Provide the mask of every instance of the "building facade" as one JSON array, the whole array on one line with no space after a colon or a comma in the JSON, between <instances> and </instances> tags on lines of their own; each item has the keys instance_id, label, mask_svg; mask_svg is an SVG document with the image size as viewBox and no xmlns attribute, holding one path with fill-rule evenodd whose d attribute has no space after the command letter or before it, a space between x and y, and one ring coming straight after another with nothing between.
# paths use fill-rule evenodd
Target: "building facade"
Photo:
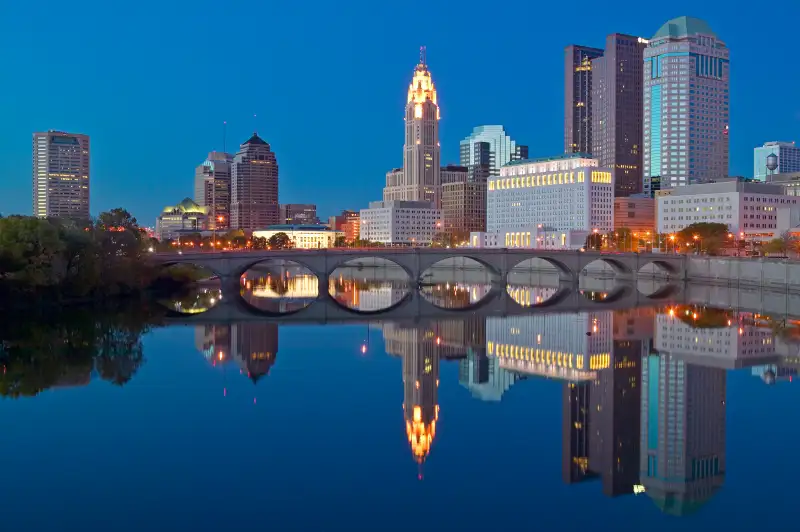
<instances>
[{"instance_id":1,"label":"building facade","mask_svg":"<svg viewBox=\"0 0 800 532\"><path fill-rule=\"evenodd\" d=\"M729 50L704 21L690 17L679 17L664 24L652 38L644 52L644 175L643 192L652 195L658 190L706 182L727 177L729 162Z\"/></svg>"},{"instance_id":2,"label":"building facade","mask_svg":"<svg viewBox=\"0 0 800 532\"><path fill-rule=\"evenodd\" d=\"M460 241L468 241L471 232L486 232L486 199L487 183L464 180L460 182L449 183L442 186L442 215L444 223L444 232Z\"/></svg>"},{"instance_id":3,"label":"building facade","mask_svg":"<svg viewBox=\"0 0 800 532\"><path fill-rule=\"evenodd\" d=\"M615 33L607 36L604 54L591 61L592 89L591 101L592 129L592 146L590 152L599 161L599 165L613 169L615 179L615 196L627 196L641 192L643 184L642 164L643 150L643 100L643 54L647 41L639 37Z\"/></svg>"},{"instance_id":4,"label":"building facade","mask_svg":"<svg viewBox=\"0 0 800 532\"><path fill-rule=\"evenodd\" d=\"M327 226L319 225L276 224L265 229L253 231L253 238L266 238L267 240L278 233L284 233L289 237L295 249L317 249L334 247L336 239L345 235L342 231L329 229Z\"/></svg>"},{"instance_id":5,"label":"building facade","mask_svg":"<svg viewBox=\"0 0 800 532\"><path fill-rule=\"evenodd\" d=\"M564 153L590 153L592 149L592 97L593 83L592 60L602 56L604 50L576 45L570 45L565 48L565 61L564 68L565 78L564 93L565 97L564 106Z\"/></svg>"},{"instance_id":6,"label":"building facade","mask_svg":"<svg viewBox=\"0 0 800 532\"><path fill-rule=\"evenodd\" d=\"M507 135L502 125L486 125L475 127L470 135L463 139L460 143L460 165L469 169L470 180L476 181L488 179L489 176L499 176L500 168L508 162L528 158L528 147L518 144Z\"/></svg>"},{"instance_id":7,"label":"building facade","mask_svg":"<svg viewBox=\"0 0 800 532\"><path fill-rule=\"evenodd\" d=\"M614 228L613 214L614 186L613 173L607 168L598 167L598 161L585 154L568 154L550 158L512 162L502 168L500 176L489 180L487 190L487 233L472 233L470 245L477 247L581 248L585 243L587 235L593 232L608 233Z\"/></svg>"},{"instance_id":8,"label":"building facade","mask_svg":"<svg viewBox=\"0 0 800 532\"><path fill-rule=\"evenodd\" d=\"M800 147L796 146L794 142L782 142L775 141L766 143L762 146L754 149L754 179L761 181L767 181L769 176L776 174L782 174L800 172ZM771 155L777 156L777 167L773 170L767 169L767 158Z\"/></svg>"},{"instance_id":9,"label":"building facade","mask_svg":"<svg viewBox=\"0 0 800 532\"><path fill-rule=\"evenodd\" d=\"M209 230L225 230L230 227L231 179L231 167L233 160L233 156L227 153L214 151L209 153L207 159L195 169L195 202L200 206L208 208Z\"/></svg>"},{"instance_id":10,"label":"building facade","mask_svg":"<svg viewBox=\"0 0 800 532\"><path fill-rule=\"evenodd\" d=\"M39 217L60 217L85 220L90 219L90 144L88 135L67 133L51 130L33 134L32 180L33 190L33 215Z\"/></svg>"},{"instance_id":11,"label":"building facade","mask_svg":"<svg viewBox=\"0 0 800 532\"><path fill-rule=\"evenodd\" d=\"M423 46L420 56L420 61L416 67L408 90L405 114L405 134L403 168L390 171L386 176L386 186L383 193L383 201L427 201L432 203L436 208L440 208L440 155L438 122L440 117L436 91L426 61L425 50Z\"/></svg>"},{"instance_id":12,"label":"building facade","mask_svg":"<svg viewBox=\"0 0 800 532\"><path fill-rule=\"evenodd\" d=\"M317 209L315 204L282 204L279 206L280 212L280 223L292 225L314 225L319 223L317 216Z\"/></svg>"},{"instance_id":13,"label":"building facade","mask_svg":"<svg viewBox=\"0 0 800 532\"><path fill-rule=\"evenodd\" d=\"M361 239L369 241L389 244L412 245L430 245L436 235L442 228L441 211L431 207L431 203L426 201L383 201L381 202L371 202L368 209L362 209L360 213L361 231Z\"/></svg>"},{"instance_id":14,"label":"building facade","mask_svg":"<svg viewBox=\"0 0 800 532\"><path fill-rule=\"evenodd\" d=\"M343 210L340 214L329 217L328 224L328 228L338 230L343 230L343 225L348 222L354 219L358 219L360 216L359 212L347 210Z\"/></svg>"},{"instance_id":15,"label":"building facade","mask_svg":"<svg viewBox=\"0 0 800 532\"><path fill-rule=\"evenodd\" d=\"M735 179L728 179L715 183L698 184L658 192L656 198L657 229L659 233L675 233L694 223L724 223L733 235L748 239L765 240L776 238L784 232L800 225L800 208L797 196L786 195L781 185L743 182Z\"/></svg>"},{"instance_id":16,"label":"building facade","mask_svg":"<svg viewBox=\"0 0 800 532\"><path fill-rule=\"evenodd\" d=\"M633 233L644 233L649 232L655 234L656 228L656 208L654 199L644 195L636 195L625 197L616 197L614 200L614 231L625 228L628 229Z\"/></svg>"},{"instance_id":17,"label":"building facade","mask_svg":"<svg viewBox=\"0 0 800 532\"><path fill-rule=\"evenodd\" d=\"M279 220L278 193L278 165L276 157L269 144L255 134L242 145L234 158L231 170L231 228L247 230L263 229L271 225L277 224Z\"/></svg>"},{"instance_id":18,"label":"building facade","mask_svg":"<svg viewBox=\"0 0 800 532\"><path fill-rule=\"evenodd\" d=\"M164 208L161 215L157 218L156 223L155 237L161 241L168 239L177 239L181 234L201 232L208 229L209 222L208 218L209 208L201 206L196 203L189 198L185 198L182 202L175 206L169 206Z\"/></svg>"}]
</instances>

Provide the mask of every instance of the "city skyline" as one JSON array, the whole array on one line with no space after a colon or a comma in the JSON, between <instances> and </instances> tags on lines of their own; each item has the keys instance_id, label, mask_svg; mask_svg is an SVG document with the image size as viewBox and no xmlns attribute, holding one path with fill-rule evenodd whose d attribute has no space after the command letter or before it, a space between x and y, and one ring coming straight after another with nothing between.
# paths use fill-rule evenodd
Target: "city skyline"
<instances>
[{"instance_id":1,"label":"city skyline","mask_svg":"<svg viewBox=\"0 0 800 532\"><path fill-rule=\"evenodd\" d=\"M434 63L437 87L442 93L442 164L458 161L458 141L480 123L500 123L531 147L531 157L559 152L562 144L563 47L575 42L599 45L608 33L620 32L651 37L667 19L688 14L706 20L725 40L735 62L731 82L731 175L750 175L753 148L772 138L794 140L800 115L796 102L788 100L788 111L762 120L747 115L769 96L782 100L796 73L790 72L779 78L763 66L764 44L729 13L710 5L701 7L678 1L668 10L602 14L568 31L546 30L547 45L527 66L552 80L530 92L531 83L503 83L503 98L476 99L475 94L498 85L491 76L466 89L467 63L444 35L418 30L394 43L380 40L376 50L353 47L355 37L330 27L313 16L308 23L333 40L329 50L314 48L309 73L292 64L312 52L309 48L292 49L292 54L276 58L276 69L298 80L296 92L265 85L257 102L249 96L256 74L238 73L229 87L187 88L186 81L205 49L185 53L188 65L175 65L159 88L143 87L139 76L128 71L141 69L140 59L123 48L120 64L129 66L124 72L114 65L87 87L63 87L69 97L78 89L89 89L76 106L56 106L35 89L27 97L21 88L12 87L9 100L23 103L9 110L1 143L4 157L9 161L9 192L0 206L0 213L27 213L30 195L30 145L25 142L33 131L55 129L84 133L92 137L92 213L122 205L142 220L153 220L164 204L191 194L193 169L208 151L231 149L256 129L272 144L282 164L281 202L315 202L323 215L345 208L359 208L378 196L386 168L396 161L398 102L403 99L408 68L421 44L428 47L429 60ZM332 156L335 147L324 146L317 123L334 115L324 108L348 93L369 107L372 133L366 139L364 161L346 175L324 176L315 167L316 157L308 157L308 145L320 146L319 160ZM143 177L136 164L126 164L124 150L134 135L152 135L149 170ZM311 79L334 79L345 65L370 74L354 88L327 84L324 92ZM50 41L42 32L42 41L11 56L11 67L26 73L27 56ZM359 28L368 36L377 31L356 15L339 14L345 28ZM772 33L772 47L780 48L790 32L781 30L783 16ZM229 48L212 53L212 60L250 42L249 37L239 34ZM99 44L107 30L92 30L79 45ZM52 33L64 17L45 18L40 31ZM360 126L345 124L340 132L344 139L357 138ZM149 73L161 75L168 66L160 60L148 63ZM25 26L27 6L20 6L10 17ZM12 33L3 38L24 41L40 36ZM301 15L289 9L275 14L290 21ZM510 46L522 38L503 31L502 39ZM518 60L502 58L497 71L502 71ZM168 46L187 29L180 27L166 40ZM228 120L227 146L223 146L222 121ZM442 7L432 6L433 12L459 17ZM387 7L383 17L395 17L394 8ZM292 35L270 36L292 42ZM161 199L153 201L153 188L158 189ZM336 186L345 178L353 187ZM157 155L169 151L173 156L160 159ZM142 183L141 191L127 183ZM302 114L287 112L302 107ZM130 89L120 86L132 80ZM232 70L240 60L233 59Z\"/></svg>"}]
</instances>

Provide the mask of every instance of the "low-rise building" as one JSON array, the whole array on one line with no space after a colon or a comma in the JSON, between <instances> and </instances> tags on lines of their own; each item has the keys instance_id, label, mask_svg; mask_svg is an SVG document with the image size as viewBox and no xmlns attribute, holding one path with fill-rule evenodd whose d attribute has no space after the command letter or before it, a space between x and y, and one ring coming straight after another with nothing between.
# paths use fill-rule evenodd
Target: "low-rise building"
<instances>
[{"instance_id":1,"label":"low-rise building","mask_svg":"<svg viewBox=\"0 0 800 532\"><path fill-rule=\"evenodd\" d=\"M333 230L323 225L296 225L283 224L270 226L265 230L257 230L253 232L253 238L264 238L268 239L279 233L285 233L291 240L295 248L300 249L316 249L333 247L337 237L344 236L343 231Z\"/></svg>"},{"instance_id":2,"label":"low-rise building","mask_svg":"<svg viewBox=\"0 0 800 532\"><path fill-rule=\"evenodd\" d=\"M315 204L281 204L279 208L281 224L294 225L315 225L319 223L317 216L317 209Z\"/></svg>"},{"instance_id":3,"label":"low-rise building","mask_svg":"<svg viewBox=\"0 0 800 532\"><path fill-rule=\"evenodd\" d=\"M370 203L368 209L362 209L360 215L361 229L361 239L388 244L415 245L430 245L434 237L442 229L441 211L433 208L432 204L426 201L379 201Z\"/></svg>"},{"instance_id":4,"label":"low-rise building","mask_svg":"<svg viewBox=\"0 0 800 532\"><path fill-rule=\"evenodd\" d=\"M475 232L471 234L470 245L480 247L519 247L576 249L584 246L586 236L594 232L607 234L614 228L614 178L610 169L599 167L597 160L586 154L574 153L549 158L514 161L500 168L500 177L489 179L487 189L487 233Z\"/></svg>"},{"instance_id":5,"label":"low-rise building","mask_svg":"<svg viewBox=\"0 0 800 532\"><path fill-rule=\"evenodd\" d=\"M338 215L330 216L328 222L328 228L336 230L342 230L345 223L354 219L358 219L360 216L359 212L348 210L344 210Z\"/></svg>"},{"instance_id":6,"label":"low-rise building","mask_svg":"<svg viewBox=\"0 0 800 532\"><path fill-rule=\"evenodd\" d=\"M201 232L207 229L208 219L209 207L202 207L189 198L185 198L179 205L165 207L161 214L156 221L155 237L159 240L174 239L178 238L182 233L193 232Z\"/></svg>"},{"instance_id":7,"label":"low-rise building","mask_svg":"<svg viewBox=\"0 0 800 532\"><path fill-rule=\"evenodd\" d=\"M688 185L672 189L663 190L656 192L657 210L657 229L659 233L675 233L695 223L722 223L727 225L730 232L748 240L770 240L800 225L800 207L797 196L786 195L783 185L749 182L734 179L727 179L712 183Z\"/></svg>"},{"instance_id":8,"label":"low-rise building","mask_svg":"<svg viewBox=\"0 0 800 532\"><path fill-rule=\"evenodd\" d=\"M342 224L341 229L344 233L346 243L352 243L360 238L360 215L356 214L358 215L349 218L344 224Z\"/></svg>"},{"instance_id":9,"label":"low-rise building","mask_svg":"<svg viewBox=\"0 0 800 532\"><path fill-rule=\"evenodd\" d=\"M655 232L656 225L655 220L655 200L647 195L639 194L626 197L616 197L614 200L614 231L624 228L629 229L635 233Z\"/></svg>"}]
</instances>

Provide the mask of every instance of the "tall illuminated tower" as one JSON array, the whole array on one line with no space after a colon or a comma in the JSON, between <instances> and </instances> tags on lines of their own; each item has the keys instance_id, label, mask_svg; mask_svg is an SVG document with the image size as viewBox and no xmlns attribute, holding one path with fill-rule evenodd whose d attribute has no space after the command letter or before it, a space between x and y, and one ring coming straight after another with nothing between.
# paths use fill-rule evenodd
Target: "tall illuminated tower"
<instances>
[{"instance_id":1,"label":"tall illuminated tower","mask_svg":"<svg viewBox=\"0 0 800 532\"><path fill-rule=\"evenodd\" d=\"M47 132L33 133L33 215L39 217L61 217L88 220L90 216L89 201L89 136L51 130Z\"/></svg>"},{"instance_id":2,"label":"tall illuminated tower","mask_svg":"<svg viewBox=\"0 0 800 532\"><path fill-rule=\"evenodd\" d=\"M387 174L387 185L384 189L384 201L398 200L419 201L430 201L436 208L440 208L440 152L438 122L440 117L436 91L426 61L425 47L421 47L420 60L414 71L413 78L408 90L405 117L405 137L402 175L395 170Z\"/></svg>"}]
</instances>

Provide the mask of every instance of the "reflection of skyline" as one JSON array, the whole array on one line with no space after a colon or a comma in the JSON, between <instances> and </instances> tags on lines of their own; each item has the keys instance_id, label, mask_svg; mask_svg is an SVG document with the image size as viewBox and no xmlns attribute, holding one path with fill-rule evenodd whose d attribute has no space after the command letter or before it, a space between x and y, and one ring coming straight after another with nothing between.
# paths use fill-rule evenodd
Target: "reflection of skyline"
<instances>
[{"instance_id":1,"label":"reflection of skyline","mask_svg":"<svg viewBox=\"0 0 800 532\"><path fill-rule=\"evenodd\" d=\"M213 365L224 364L234 360L242 371L255 383L262 377L268 374L277 357L278 348L279 328L275 323L242 323L233 325L222 325L200 326L195 328L195 339L196 347Z\"/></svg>"}]
</instances>

